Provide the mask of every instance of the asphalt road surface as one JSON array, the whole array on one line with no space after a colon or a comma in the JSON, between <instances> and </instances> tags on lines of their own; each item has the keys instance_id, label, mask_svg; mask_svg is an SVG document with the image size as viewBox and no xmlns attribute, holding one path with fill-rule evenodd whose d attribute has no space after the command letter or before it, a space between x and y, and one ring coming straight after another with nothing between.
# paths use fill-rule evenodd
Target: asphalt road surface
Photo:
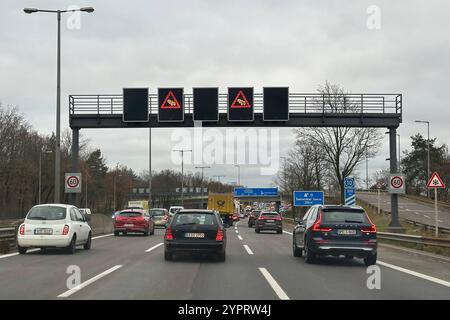
<instances>
[{"instance_id":1,"label":"asphalt road surface","mask_svg":"<svg viewBox=\"0 0 450 320\"><path fill-rule=\"evenodd\" d=\"M150 237L136 236L116 237L109 235L94 239L91 251L78 250L73 256L59 251L34 251L24 255L13 254L0 256L0 299L247 299L256 300L279 299L450 299L450 263L389 248L379 247L380 289L368 289L367 280L370 275L361 259L348 260L333 258L321 258L314 264L306 264L303 259L293 257L291 248L292 238L290 233L292 226L286 225L284 234L267 233L257 234L243 220L238 226L227 229L228 241L226 262L217 262L211 259L195 257L179 257L174 261L165 261L163 255L163 230L159 229ZM81 272L81 284L73 289L67 287L68 278L72 275L66 273L68 267L73 268L79 267Z\"/></svg>"},{"instance_id":2,"label":"asphalt road surface","mask_svg":"<svg viewBox=\"0 0 450 320\"><path fill-rule=\"evenodd\" d=\"M399 197L399 213L400 217L428 225L435 225L435 213L433 204L428 204L406 198ZM438 218L439 226L450 229L450 211L440 208L438 210ZM359 192L357 194L357 198L373 205L378 206L378 200L377 193L365 193ZM382 210L391 212L390 201L390 195L385 193L380 193L380 206Z\"/></svg>"}]
</instances>

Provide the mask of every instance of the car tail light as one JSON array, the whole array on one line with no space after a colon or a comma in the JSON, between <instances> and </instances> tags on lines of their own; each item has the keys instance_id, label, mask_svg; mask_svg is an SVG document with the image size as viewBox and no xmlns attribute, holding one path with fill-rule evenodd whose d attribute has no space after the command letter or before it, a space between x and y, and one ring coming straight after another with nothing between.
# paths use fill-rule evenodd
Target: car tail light
<instances>
[{"instance_id":1,"label":"car tail light","mask_svg":"<svg viewBox=\"0 0 450 320\"><path fill-rule=\"evenodd\" d=\"M322 212L319 212L319 214L318 218L314 224L312 228L313 231L328 232L329 232L333 229L329 228L325 228L321 227L322 217Z\"/></svg>"},{"instance_id":2,"label":"car tail light","mask_svg":"<svg viewBox=\"0 0 450 320\"><path fill-rule=\"evenodd\" d=\"M216 241L223 241L223 233L222 229L219 228L217 231L216 237Z\"/></svg>"},{"instance_id":3,"label":"car tail light","mask_svg":"<svg viewBox=\"0 0 450 320\"><path fill-rule=\"evenodd\" d=\"M366 226L366 228L362 228L361 230L362 232L371 233L376 233L377 231L376 226L371 220L367 214L366 215L366 216L371 226L367 228Z\"/></svg>"},{"instance_id":4,"label":"car tail light","mask_svg":"<svg viewBox=\"0 0 450 320\"><path fill-rule=\"evenodd\" d=\"M163 218L164 220L168 220L169 218L166 214Z\"/></svg>"},{"instance_id":5,"label":"car tail light","mask_svg":"<svg viewBox=\"0 0 450 320\"><path fill-rule=\"evenodd\" d=\"M20 235L24 235L25 233L25 224L22 224L19 229L19 233Z\"/></svg>"},{"instance_id":6,"label":"car tail light","mask_svg":"<svg viewBox=\"0 0 450 320\"><path fill-rule=\"evenodd\" d=\"M69 226L67 225L65 225L62 232L62 235L67 235L69 232Z\"/></svg>"},{"instance_id":7,"label":"car tail light","mask_svg":"<svg viewBox=\"0 0 450 320\"><path fill-rule=\"evenodd\" d=\"M165 239L168 240L173 240L174 238L173 239L172 227L170 226L168 227L167 227L165 235Z\"/></svg>"}]
</instances>

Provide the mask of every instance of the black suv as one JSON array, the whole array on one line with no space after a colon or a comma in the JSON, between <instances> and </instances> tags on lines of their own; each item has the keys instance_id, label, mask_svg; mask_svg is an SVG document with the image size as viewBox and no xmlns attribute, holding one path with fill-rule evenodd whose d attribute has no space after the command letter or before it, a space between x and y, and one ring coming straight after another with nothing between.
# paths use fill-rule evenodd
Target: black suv
<instances>
[{"instance_id":1,"label":"black suv","mask_svg":"<svg viewBox=\"0 0 450 320\"><path fill-rule=\"evenodd\" d=\"M294 228L293 235L293 255L297 257L304 255L306 263L312 263L317 255L331 255L335 256L344 255L348 260L354 257L363 258L367 266L376 264L377 256L377 250L376 227L371 221L362 207L356 206L317 205L311 207L307 212L302 220L298 221Z\"/></svg>"}]
</instances>

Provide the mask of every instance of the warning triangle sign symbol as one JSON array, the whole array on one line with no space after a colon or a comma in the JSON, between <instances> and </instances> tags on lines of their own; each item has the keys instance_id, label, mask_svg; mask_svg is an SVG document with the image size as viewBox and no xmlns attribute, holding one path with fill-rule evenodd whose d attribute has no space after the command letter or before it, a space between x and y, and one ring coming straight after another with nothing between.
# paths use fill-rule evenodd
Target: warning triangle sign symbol
<instances>
[{"instance_id":1,"label":"warning triangle sign symbol","mask_svg":"<svg viewBox=\"0 0 450 320\"><path fill-rule=\"evenodd\" d=\"M231 105L231 108L251 108L251 106L242 90L239 90L238 94L236 96Z\"/></svg>"},{"instance_id":2,"label":"warning triangle sign symbol","mask_svg":"<svg viewBox=\"0 0 450 320\"><path fill-rule=\"evenodd\" d=\"M175 96L172 91L169 91L162 104L160 108L163 109L180 109L181 107L181 106Z\"/></svg>"},{"instance_id":3,"label":"warning triangle sign symbol","mask_svg":"<svg viewBox=\"0 0 450 320\"><path fill-rule=\"evenodd\" d=\"M428 183L427 187L430 188L445 188L445 185L440 177L437 173L438 172L434 172L431 177Z\"/></svg>"}]
</instances>

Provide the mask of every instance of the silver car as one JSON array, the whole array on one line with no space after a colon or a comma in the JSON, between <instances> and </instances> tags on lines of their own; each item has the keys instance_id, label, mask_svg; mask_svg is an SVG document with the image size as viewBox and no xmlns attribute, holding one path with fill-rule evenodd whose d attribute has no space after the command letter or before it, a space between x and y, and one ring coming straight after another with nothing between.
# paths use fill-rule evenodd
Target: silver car
<instances>
[{"instance_id":1,"label":"silver car","mask_svg":"<svg viewBox=\"0 0 450 320\"><path fill-rule=\"evenodd\" d=\"M155 225L155 227L165 227L168 220L169 220L170 216L168 210L164 208L152 208L150 211L150 216L153 221Z\"/></svg>"}]
</instances>

